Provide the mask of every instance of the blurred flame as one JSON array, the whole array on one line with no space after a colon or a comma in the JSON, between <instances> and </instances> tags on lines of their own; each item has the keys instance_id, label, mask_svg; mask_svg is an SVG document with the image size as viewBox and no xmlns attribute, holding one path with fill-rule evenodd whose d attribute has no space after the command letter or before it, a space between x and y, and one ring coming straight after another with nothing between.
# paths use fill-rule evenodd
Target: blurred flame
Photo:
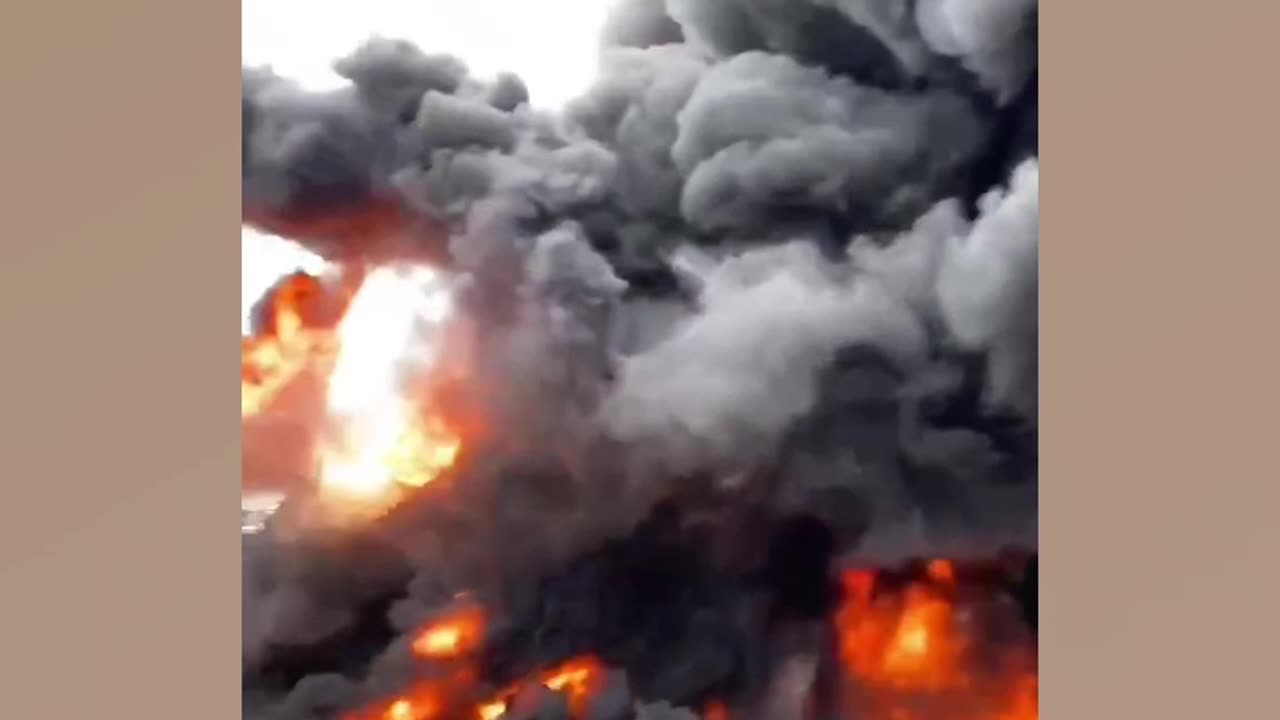
<instances>
[{"instance_id":1,"label":"blurred flame","mask_svg":"<svg viewBox=\"0 0 1280 720\"><path fill-rule=\"evenodd\" d=\"M730 720L730 715L727 707L723 702L717 701L712 701L707 704L703 713L703 720Z\"/></svg>"},{"instance_id":2,"label":"blurred flame","mask_svg":"<svg viewBox=\"0 0 1280 720\"><path fill-rule=\"evenodd\" d=\"M951 585L955 583L955 570L954 565L951 561L944 559L936 559L929 562L926 568L927 575L936 582L947 585Z\"/></svg>"},{"instance_id":3,"label":"blurred flame","mask_svg":"<svg viewBox=\"0 0 1280 720\"><path fill-rule=\"evenodd\" d=\"M423 684L388 702L345 716L349 720L443 720L442 707L442 694L433 686Z\"/></svg>"},{"instance_id":4,"label":"blurred flame","mask_svg":"<svg viewBox=\"0 0 1280 720\"><path fill-rule=\"evenodd\" d=\"M1007 708L992 720L1039 720L1038 703L1038 678L1032 675L1024 675L1017 681Z\"/></svg>"},{"instance_id":5,"label":"blurred flame","mask_svg":"<svg viewBox=\"0 0 1280 720\"><path fill-rule=\"evenodd\" d=\"M566 694L575 713L579 713L595 687L603 668L599 661L592 657L587 656L569 661L543 676L542 684L546 687Z\"/></svg>"},{"instance_id":6,"label":"blurred flame","mask_svg":"<svg viewBox=\"0 0 1280 720\"><path fill-rule=\"evenodd\" d=\"M431 267L378 267L370 272L349 274L344 285L334 290L313 276L299 273L289 277L270 295L263 331L244 341L242 349L242 417L259 414L288 386L308 371L324 376L324 431L314 445L314 474L324 495L343 507L380 510L394 503L402 490L426 486L455 463L462 443L443 418L408 393L409 382L430 373L441 351L438 340L450 312L450 291Z\"/></svg>"},{"instance_id":7,"label":"blurred flame","mask_svg":"<svg viewBox=\"0 0 1280 720\"><path fill-rule=\"evenodd\" d=\"M549 689L566 695L571 712L576 719L582 717L585 711L586 704L597 687L604 666L595 658L590 656L583 656L566 662L559 666L541 674L538 683ZM476 710L476 716L481 720L497 720L505 716L509 708L508 699L516 694L524 687L524 683L517 683L500 693L498 698L479 704Z\"/></svg>"},{"instance_id":8,"label":"blurred flame","mask_svg":"<svg viewBox=\"0 0 1280 720\"><path fill-rule=\"evenodd\" d=\"M840 635L840 647L842 658L848 668L859 677L878 686L904 690L937 690L966 685L967 679L959 656L965 650L963 637L954 632L951 605L941 594L924 585L912 585L900 596L874 595L874 574L867 571L852 571L844 576L846 600L835 619Z\"/></svg>"},{"instance_id":9,"label":"blurred flame","mask_svg":"<svg viewBox=\"0 0 1280 720\"><path fill-rule=\"evenodd\" d=\"M441 420L433 417L424 421L414 417L409 404L393 401L382 412L348 423L339 434L321 448L321 484L325 489L359 500L375 500L382 497L396 485L414 488L424 487L453 464L461 445L459 439L448 431Z\"/></svg>"},{"instance_id":10,"label":"blurred flame","mask_svg":"<svg viewBox=\"0 0 1280 720\"><path fill-rule=\"evenodd\" d=\"M485 624L483 612L478 608L469 607L448 614L427 626L414 639L412 645L413 652L420 657L439 659L452 659L473 651L478 648L483 639Z\"/></svg>"},{"instance_id":11,"label":"blurred flame","mask_svg":"<svg viewBox=\"0 0 1280 720\"><path fill-rule=\"evenodd\" d=\"M971 700L956 699L955 704L978 708L972 717L979 720L1038 720L1037 678L1033 672L1015 670L1007 677L994 680L995 690L982 686L971 671L974 650L955 604L956 574L952 562L935 559L925 567L926 580L913 582L901 591L877 593L877 573L869 570L850 570L841 577L846 597L833 619L838 633L840 659L848 672L872 692L904 695L970 694ZM883 713L869 716L898 720L918 720L924 716L892 703ZM1001 710L989 711L991 694L1003 699L995 703Z\"/></svg>"},{"instance_id":12,"label":"blurred flame","mask_svg":"<svg viewBox=\"0 0 1280 720\"><path fill-rule=\"evenodd\" d=\"M242 417L260 412L291 382L308 367L326 367L334 358L337 348L331 326L326 328L324 308L336 308L345 303L341 292L336 293L325 286L319 278L299 272L283 279L266 300L264 326L256 335L242 339Z\"/></svg>"},{"instance_id":13,"label":"blurred flame","mask_svg":"<svg viewBox=\"0 0 1280 720\"><path fill-rule=\"evenodd\" d=\"M388 709L388 720L417 720L420 718L429 717L433 714L428 705L424 704L416 707L413 702L407 699L402 699L394 702Z\"/></svg>"},{"instance_id":14,"label":"blurred flame","mask_svg":"<svg viewBox=\"0 0 1280 720\"><path fill-rule=\"evenodd\" d=\"M977 596L966 595L952 562L941 560L926 565L921 576L903 585L884 583L876 570L853 570L843 574L844 598L832 621L837 632L839 661L852 679L858 705L857 716L875 720L927 720L944 716L950 720L1039 720L1037 676L1032 645L1001 645L999 663L984 665L976 641L972 611L994 597L984 591L978 605L969 605ZM512 698L535 683L565 695L573 719L587 718L588 701L599 690L604 667L596 657L582 656L528 677L494 694L486 694L472 665L435 685L421 686L348 720L500 720L510 713ZM471 662L483 642L485 618L480 606L468 606L443 614L424 627L413 639L413 653L422 659ZM702 720L730 720L726 704L713 700L702 707Z\"/></svg>"},{"instance_id":15,"label":"blurred flame","mask_svg":"<svg viewBox=\"0 0 1280 720\"><path fill-rule=\"evenodd\" d=\"M566 662L550 670L538 674L536 682L551 690L564 693L574 718L583 718L587 702L597 687L603 666L596 658L584 656ZM402 695L371 709L347 716L347 720L435 720L443 717L441 698L450 692L465 695L469 688L443 688L430 685L422 685ZM526 680L511 686L491 698L471 704L470 716L478 720L498 720L508 713L510 699L526 686ZM453 627L445 621L431 625L424 634L434 629L442 631L437 636L445 645L452 633L445 628ZM470 677L462 674L459 678Z\"/></svg>"}]
</instances>

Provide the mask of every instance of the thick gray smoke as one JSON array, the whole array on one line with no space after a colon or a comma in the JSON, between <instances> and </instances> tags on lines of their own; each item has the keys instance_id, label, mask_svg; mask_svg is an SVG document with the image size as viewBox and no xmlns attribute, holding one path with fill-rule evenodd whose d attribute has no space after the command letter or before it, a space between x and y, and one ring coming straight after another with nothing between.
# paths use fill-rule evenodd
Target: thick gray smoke
<instances>
[{"instance_id":1,"label":"thick gray smoke","mask_svg":"<svg viewBox=\"0 0 1280 720\"><path fill-rule=\"evenodd\" d=\"M1037 10L1035 0L621 0L606 29L595 83L559 113L543 112L515 74L478 81L459 60L379 37L334 64L349 86L313 94L265 69L244 69L244 217L343 262L426 255L447 264L459 287L460 310L476 329L474 392L497 436L450 493L409 509L375 537L280 542L268 531L245 548L246 717L325 718L410 677L404 634L452 595L539 577L612 535L624 535L661 499L711 492L723 507L764 506L769 517L811 512L836 529L839 554L885 561L925 552L955 555L1035 543L1038 307ZM654 705L644 717L680 717Z\"/></svg>"}]
</instances>

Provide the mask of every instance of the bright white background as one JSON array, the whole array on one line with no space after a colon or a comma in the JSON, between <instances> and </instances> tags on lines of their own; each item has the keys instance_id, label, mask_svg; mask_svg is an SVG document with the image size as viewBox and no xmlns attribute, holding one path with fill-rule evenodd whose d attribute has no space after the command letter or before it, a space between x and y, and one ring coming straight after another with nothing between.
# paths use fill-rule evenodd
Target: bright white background
<instances>
[{"instance_id":1,"label":"bright white background","mask_svg":"<svg viewBox=\"0 0 1280 720\"><path fill-rule=\"evenodd\" d=\"M374 34L413 41L427 53L451 53L466 62L474 74L483 77L507 70L518 74L529 88L534 105L551 110L584 90L594 72L599 33L612 0L242 0L242 61L249 66L267 65L313 89L332 88L340 82L330 65ZM277 277L296 268L317 264L296 246L245 228L242 234L242 317L247 324L246 310Z\"/></svg>"}]
</instances>

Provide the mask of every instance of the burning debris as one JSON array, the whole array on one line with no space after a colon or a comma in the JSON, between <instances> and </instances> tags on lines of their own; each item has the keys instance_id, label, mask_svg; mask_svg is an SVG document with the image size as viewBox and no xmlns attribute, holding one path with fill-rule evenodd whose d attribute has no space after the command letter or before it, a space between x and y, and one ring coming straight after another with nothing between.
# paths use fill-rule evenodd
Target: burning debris
<instances>
[{"instance_id":1,"label":"burning debris","mask_svg":"<svg viewBox=\"0 0 1280 720\"><path fill-rule=\"evenodd\" d=\"M1037 717L1036 602L1038 208L1036 14L1035 0L623 0L606 33L597 83L557 116L536 110L518 78L473 79L459 60L376 38L335 64L349 86L310 94L266 70L244 70L244 221L292 238L327 258L331 273L284 277L259 304L241 353L245 492L283 494L285 501L247 509L244 523L244 716L264 720L650 720L684 718L751 720L1029 720Z\"/></svg>"}]
</instances>

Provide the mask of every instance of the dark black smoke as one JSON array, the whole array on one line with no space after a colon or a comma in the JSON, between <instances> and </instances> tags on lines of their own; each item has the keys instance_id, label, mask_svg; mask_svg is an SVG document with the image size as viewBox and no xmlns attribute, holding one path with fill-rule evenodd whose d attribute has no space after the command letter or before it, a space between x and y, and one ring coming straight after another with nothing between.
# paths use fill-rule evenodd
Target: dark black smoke
<instances>
[{"instance_id":1,"label":"dark black smoke","mask_svg":"<svg viewBox=\"0 0 1280 720\"><path fill-rule=\"evenodd\" d=\"M460 463L447 491L431 492L368 532L296 532L288 508L245 546L245 714L255 718L325 718L415 677L405 635L460 591L478 593L504 621L487 648L495 682L577 652L593 652L624 668L635 696L680 705L759 688L777 651L766 627L806 622L827 612L830 564L845 561L892 563L919 556L985 556L1009 545L1036 547L1038 407L1038 20L1035 0L623 0L606 28L596 82L560 113L546 113L514 74L480 82L457 60L390 39L373 39L334 65L349 86L313 94L265 69L244 69L244 218L342 261L427 256L446 264L459 283L461 310L479 329L475 384L498 434Z\"/></svg>"}]
</instances>

